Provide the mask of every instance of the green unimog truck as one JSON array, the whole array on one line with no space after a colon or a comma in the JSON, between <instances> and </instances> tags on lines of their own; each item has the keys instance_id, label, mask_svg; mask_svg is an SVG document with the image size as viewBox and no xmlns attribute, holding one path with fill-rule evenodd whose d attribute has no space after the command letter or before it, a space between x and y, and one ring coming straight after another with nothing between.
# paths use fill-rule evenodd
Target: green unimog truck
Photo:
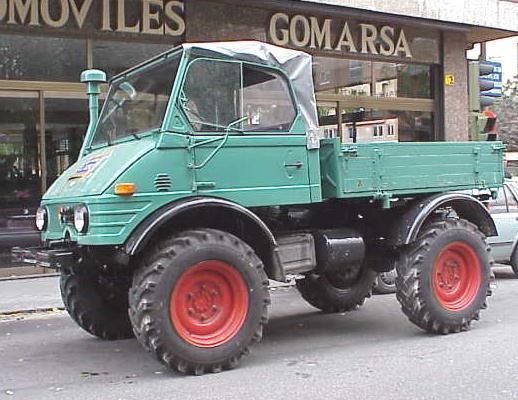
<instances>
[{"instance_id":1,"label":"green unimog truck","mask_svg":"<svg viewBox=\"0 0 518 400\"><path fill-rule=\"evenodd\" d=\"M199 374L233 368L261 337L268 318L269 280L284 281L295 278L297 289L307 302L326 313L351 311L364 303L379 272L397 268L397 297L406 316L419 327L432 333L447 334L466 330L486 305L492 260L485 237L497 235L495 225L483 204L462 190L481 189L493 191L503 184L503 145L499 142L370 143L342 144L338 138L319 139L317 113L312 82L310 55L257 42L232 42L226 43L184 44L114 77L99 116L97 104L104 73L91 69L81 75L88 91L91 120L78 161L60 176L44 196L35 221L42 234L42 247L14 251L25 262L60 269L62 299L69 314L84 330L103 339L135 338L167 366L180 372Z\"/></svg>"}]
</instances>

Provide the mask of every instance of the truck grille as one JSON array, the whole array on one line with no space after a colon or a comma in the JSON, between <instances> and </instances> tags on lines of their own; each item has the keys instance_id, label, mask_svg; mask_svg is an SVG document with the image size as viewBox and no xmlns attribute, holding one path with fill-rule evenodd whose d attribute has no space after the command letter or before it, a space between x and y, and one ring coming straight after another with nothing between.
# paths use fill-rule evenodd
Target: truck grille
<instances>
[{"instance_id":1,"label":"truck grille","mask_svg":"<svg viewBox=\"0 0 518 400\"><path fill-rule=\"evenodd\" d=\"M157 174L154 180L154 185L156 189L158 192L162 192L169 191L171 188L171 179L169 175L165 173L161 173Z\"/></svg>"}]
</instances>

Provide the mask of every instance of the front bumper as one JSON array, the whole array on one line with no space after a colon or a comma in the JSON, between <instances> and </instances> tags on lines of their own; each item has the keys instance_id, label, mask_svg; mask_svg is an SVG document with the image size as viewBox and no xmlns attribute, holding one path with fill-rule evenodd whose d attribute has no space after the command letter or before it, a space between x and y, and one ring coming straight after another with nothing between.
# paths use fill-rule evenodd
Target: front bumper
<instances>
[{"instance_id":1,"label":"front bumper","mask_svg":"<svg viewBox=\"0 0 518 400\"><path fill-rule=\"evenodd\" d=\"M73 264L76 258L76 254L72 248L57 248L35 247L26 248L14 247L11 251L12 263L20 263L34 266L35 267L41 267L59 270L59 269Z\"/></svg>"}]
</instances>

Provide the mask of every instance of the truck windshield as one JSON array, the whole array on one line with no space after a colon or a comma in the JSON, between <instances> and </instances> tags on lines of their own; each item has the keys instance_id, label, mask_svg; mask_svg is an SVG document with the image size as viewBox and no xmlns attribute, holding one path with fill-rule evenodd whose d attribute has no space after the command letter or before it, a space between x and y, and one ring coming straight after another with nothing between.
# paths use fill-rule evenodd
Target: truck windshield
<instances>
[{"instance_id":1,"label":"truck windshield","mask_svg":"<svg viewBox=\"0 0 518 400\"><path fill-rule=\"evenodd\" d=\"M156 64L121 77L113 82L110 89L101 112L96 130L90 146L109 145L123 138L139 138L138 134L160 128L166 109L180 60L180 54L177 54L166 61Z\"/></svg>"}]
</instances>

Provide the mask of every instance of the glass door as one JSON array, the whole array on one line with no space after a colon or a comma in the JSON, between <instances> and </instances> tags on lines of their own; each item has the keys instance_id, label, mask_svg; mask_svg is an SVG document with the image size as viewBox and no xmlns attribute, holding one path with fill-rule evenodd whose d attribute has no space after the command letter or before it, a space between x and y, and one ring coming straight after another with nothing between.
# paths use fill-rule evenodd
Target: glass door
<instances>
[{"instance_id":1,"label":"glass door","mask_svg":"<svg viewBox=\"0 0 518 400\"><path fill-rule=\"evenodd\" d=\"M45 135L45 190L52 184L57 177L76 161L85 135L88 123L88 105L85 93L72 93L44 91L44 100L45 122L44 120Z\"/></svg>"},{"instance_id":2,"label":"glass door","mask_svg":"<svg viewBox=\"0 0 518 400\"><path fill-rule=\"evenodd\" d=\"M39 155L40 151L40 93L36 91L0 91L0 238L0 265L7 265L9 261L9 247L18 245L23 246L32 244L38 240L38 235L33 228L34 213L39 203L41 195L41 167Z\"/></svg>"},{"instance_id":3,"label":"glass door","mask_svg":"<svg viewBox=\"0 0 518 400\"><path fill-rule=\"evenodd\" d=\"M46 190L63 171L76 161L88 123L88 107L86 95L82 92L69 90L55 91L42 89L35 85L35 90L0 90L0 266L8 266L10 257L10 248L14 246L30 246L39 244L39 233L34 230L34 215L43 194Z\"/></svg>"}]
</instances>

